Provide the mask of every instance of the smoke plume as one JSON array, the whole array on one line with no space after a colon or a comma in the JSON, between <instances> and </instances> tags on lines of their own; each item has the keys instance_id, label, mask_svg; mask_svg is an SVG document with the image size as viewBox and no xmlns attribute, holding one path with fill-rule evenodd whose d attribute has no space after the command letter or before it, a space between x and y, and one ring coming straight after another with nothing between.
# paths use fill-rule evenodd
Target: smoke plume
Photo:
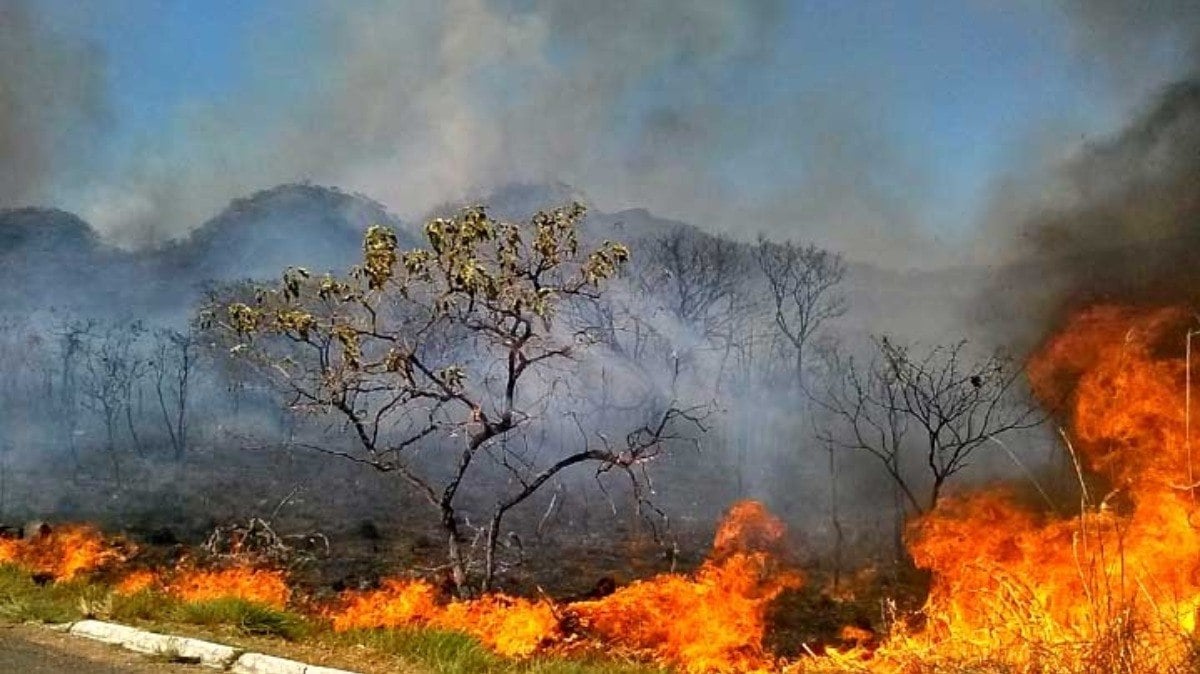
<instances>
[{"instance_id":1,"label":"smoke plume","mask_svg":"<svg viewBox=\"0 0 1200 674\"><path fill-rule=\"evenodd\" d=\"M243 57L246 86L221 100L194 101L170 128L139 138L134 151L69 205L110 239L131 247L181 236L233 198L281 183L303 181L335 185L369 195L407 219L418 219L437 205L475 199L502 185L566 183L585 191L591 203L609 212L635 207L750 239L759 231L775 237L799 237L867 259L922 260L914 251L929 250L916 222L927 191L923 171L879 118L886 102L868 83L829 91L789 92L772 78L795 67L783 57L785 3L774 0L753 3L633 2L454 0L444 3L327 3L306 18L314 27L302 63L265 34ZM746 71L763 74L753 89L773 98L760 103L729 94L743 88L730 79Z\"/></svg>"},{"instance_id":2,"label":"smoke plume","mask_svg":"<svg viewBox=\"0 0 1200 674\"><path fill-rule=\"evenodd\" d=\"M24 0L1 0L0 5L0 208L34 204L48 198L51 180L61 184L80 177L80 171L87 162L89 144L85 140L104 118L103 62L91 48L44 25Z\"/></svg>"}]
</instances>

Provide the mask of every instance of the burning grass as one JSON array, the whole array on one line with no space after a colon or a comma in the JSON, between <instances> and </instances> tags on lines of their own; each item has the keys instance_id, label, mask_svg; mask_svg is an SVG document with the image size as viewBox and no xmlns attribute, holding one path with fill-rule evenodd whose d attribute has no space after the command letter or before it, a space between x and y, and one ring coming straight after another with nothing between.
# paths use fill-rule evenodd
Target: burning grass
<instances>
[{"instance_id":1,"label":"burning grass","mask_svg":"<svg viewBox=\"0 0 1200 674\"><path fill-rule=\"evenodd\" d=\"M32 533L24 538L0 538L0 563L11 564L24 569L41 578L58 581L68 580L123 561L126 553L124 541L108 541L93 527L86 525L67 525Z\"/></svg>"},{"instance_id":2,"label":"burning grass","mask_svg":"<svg viewBox=\"0 0 1200 674\"><path fill-rule=\"evenodd\" d=\"M993 489L949 499L909 527L909 548L916 564L932 572L933 583L918 626L899 625L877 650L856 649L803 664L804 671L922 672L960 670L974 662L1005 672L1118 672L1136 674L1195 672L1199 664L1196 634L1200 597L1200 507L1195 494L1200 457L1194 457L1189 435L1190 413L1185 404L1190 376L1184 348L1191 317L1180 309L1100 306L1078 314L1040 349L1028 369L1036 395L1061 415L1083 493L1076 517L1052 516L1024 504L1007 491ZM1101 478L1108 491L1092 495L1085 474Z\"/></svg>"},{"instance_id":3,"label":"burning grass","mask_svg":"<svg viewBox=\"0 0 1200 674\"><path fill-rule=\"evenodd\" d=\"M717 534L712 557L693 574L664 574L632 583L603 598L562 605L544 599L534 600L497 594L466 601L441 602L434 587L423 580L390 579L378 590L346 593L328 615L336 631L367 628L423 627L459 631L472 636L502 656L527 657L537 653L612 650L693 672L738 672L771 667L772 659L763 647L768 606L780 592L803 582L798 573L781 569L773 552L780 548L785 527L758 503L744 502L733 507Z\"/></svg>"}]
</instances>

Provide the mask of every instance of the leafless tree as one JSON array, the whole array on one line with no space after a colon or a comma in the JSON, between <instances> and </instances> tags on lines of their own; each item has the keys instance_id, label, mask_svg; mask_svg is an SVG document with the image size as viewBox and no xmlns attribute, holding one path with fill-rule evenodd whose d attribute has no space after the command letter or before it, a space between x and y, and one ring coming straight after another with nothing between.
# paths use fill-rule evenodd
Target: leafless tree
<instances>
[{"instance_id":1,"label":"leafless tree","mask_svg":"<svg viewBox=\"0 0 1200 674\"><path fill-rule=\"evenodd\" d=\"M115 324L102 328L93 324L82 324L71 331L71 338L79 340L79 353L83 356L79 376L79 389L83 407L98 415L103 423L105 431L105 448L110 458L114 479L120 483L120 463L118 458L117 435L118 418L123 417L135 447L140 446L133 418L133 393L138 387L145 372L145 362L137 351L137 341L145 329L137 322L128 324Z\"/></svg>"},{"instance_id":2,"label":"leafless tree","mask_svg":"<svg viewBox=\"0 0 1200 674\"><path fill-rule=\"evenodd\" d=\"M748 270L747 259L738 243L720 236L711 236L680 226L648 242L639 253L637 266L641 268L638 277L640 289L661 299L663 306L678 320L694 326L704 335L710 337L723 335L731 317L728 308L744 295L744 285Z\"/></svg>"},{"instance_id":3,"label":"leafless tree","mask_svg":"<svg viewBox=\"0 0 1200 674\"><path fill-rule=\"evenodd\" d=\"M80 409L83 405L80 391L81 363L86 360L85 347L86 341L96 329L95 321L66 321L55 330L58 343L58 394L55 398L62 423L61 428L65 436L65 444L69 447L76 469L80 464L80 457L78 439L80 422Z\"/></svg>"},{"instance_id":4,"label":"leafless tree","mask_svg":"<svg viewBox=\"0 0 1200 674\"><path fill-rule=\"evenodd\" d=\"M616 443L582 441L572 448L562 439L550 454L520 455L513 440L545 420L558 393L559 363L577 369L594 336L555 320L556 308L572 297L598 297L605 283L629 257L623 245L607 242L585 253L579 249L575 228L585 211L579 204L536 214L527 225L496 222L481 208L464 209L456 218L431 220L424 229L430 247L402 252L392 231L376 226L366 233L362 265L347 277L314 279L302 270L289 270L278 288L261 288L256 301L219 303L205 309L211 325L233 342L231 349L288 391L292 408L339 418L357 446L308 445L311 449L397 475L433 508L447 540L448 568L458 592L489 588L494 577L497 542L504 516L569 467L592 463L598 475L614 472L627 476L636 496L643 497L644 465L660 456L663 443L678 437L677 423L699 424L699 416L670 402ZM490 457L513 475L515 488L487 496L491 503L482 542L484 558L477 585L473 582L467 524L460 515L460 490L477 470L480 457Z\"/></svg>"},{"instance_id":5,"label":"leafless tree","mask_svg":"<svg viewBox=\"0 0 1200 674\"><path fill-rule=\"evenodd\" d=\"M154 334L154 355L148 364L154 376L155 391L164 426L168 433L175 460L180 461L186 452L188 439L188 424L189 394L196 354L196 342L191 332L183 332L171 329L159 329Z\"/></svg>"},{"instance_id":6,"label":"leafless tree","mask_svg":"<svg viewBox=\"0 0 1200 674\"><path fill-rule=\"evenodd\" d=\"M841 255L812 245L803 246L790 241L779 243L760 237L756 249L756 259L766 279L769 299L775 325L793 352L796 383L802 389L807 345L826 322L843 315L847 308L846 299L838 290L847 270Z\"/></svg>"},{"instance_id":7,"label":"leafless tree","mask_svg":"<svg viewBox=\"0 0 1200 674\"><path fill-rule=\"evenodd\" d=\"M981 447L1005 434L1039 425L1044 417L1019 385L1023 373L1010 357L998 351L978 360L968 356L966 342L936 346L919 354L884 337L875 341L873 357L862 367L851 358L836 364L829 388L813 398L829 417L819 434L822 439L842 448L865 452L878 459L914 512L924 512L935 507L948 480L970 465L971 456ZM907 473L910 462L924 465L922 482ZM918 490L923 481L926 492L922 495Z\"/></svg>"},{"instance_id":8,"label":"leafless tree","mask_svg":"<svg viewBox=\"0 0 1200 674\"><path fill-rule=\"evenodd\" d=\"M750 247L720 236L710 236L687 227L679 226L660 236L648 241L635 262L635 286L643 295L655 298L655 303L667 311L672 319L692 330L702 339L701 347L717 353L714 389L720 389L731 355L746 347L746 341L752 333L746 329L756 310L751 274L754 263ZM680 344L672 344L673 350L678 353Z\"/></svg>"}]
</instances>

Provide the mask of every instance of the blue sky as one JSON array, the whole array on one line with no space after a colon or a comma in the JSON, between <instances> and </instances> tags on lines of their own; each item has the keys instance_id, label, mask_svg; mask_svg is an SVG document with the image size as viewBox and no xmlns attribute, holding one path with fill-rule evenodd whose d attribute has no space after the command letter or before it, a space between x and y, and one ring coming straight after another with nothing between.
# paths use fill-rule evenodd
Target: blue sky
<instances>
[{"instance_id":1,"label":"blue sky","mask_svg":"<svg viewBox=\"0 0 1200 674\"><path fill-rule=\"evenodd\" d=\"M1185 49L1164 41L1134 87L1115 80L1081 38L1078 23L1057 4L1019 1L779 2L773 12L757 12L757 3L683 3L677 18L632 2L628 26L578 2L463 0L453 3L286 0L93 0L42 0L33 4L58 32L93 44L103 56L107 110L93 185L55 193L120 237L124 214L179 223L214 213L227 198L281 181L307 178L362 189L408 216L470 188L488 187L514 166L517 179L566 179L611 208L639 205L725 231L737 230L738 213L751 213L760 230L846 247L894 230L897 239L921 232L950 242L970 237L996 183L1027 152L1076 146L1081 140L1112 133L1156 88L1187 70ZM468 171L414 162L425 156L467 157L462 144L489 152ZM132 210L95 207L120 191L153 191ZM178 171L190 189L145 187L152 175ZM185 192L192 203L176 213L166 213L158 194ZM598 111L555 110L569 102L567 91ZM546 113L546 137L526 117ZM551 92L535 107L526 88ZM317 147L305 154L294 146L310 142ZM457 52L471 52L463 67ZM453 26L469 26L464 39Z\"/></svg>"}]
</instances>

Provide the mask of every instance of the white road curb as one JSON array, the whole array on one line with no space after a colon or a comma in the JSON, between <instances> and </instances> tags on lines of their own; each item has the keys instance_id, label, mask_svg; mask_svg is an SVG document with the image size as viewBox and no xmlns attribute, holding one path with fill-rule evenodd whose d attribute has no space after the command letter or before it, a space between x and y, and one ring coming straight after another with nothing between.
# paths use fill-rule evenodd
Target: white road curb
<instances>
[{"instance_id":1,"label":"white road curb","mask_svg":"<svg viewBox=\"0 0 1200 674\"><path fill-rule=\"evenodd\" d=\"M246 653L229 646L190 638L159 634L115 623L93 620L84 620L69 625L65 630L70 634L122 647L128 650L155 655L167 655L221 670L227 670L236 674L356 674L345 670L333 669L257 653Z\"/></svg>"},{"instance_id":2,"label":"white road curb","mask_svg":"<svg viewBox=\"0 0 1200 674\"><path fill-rule=\"evenodd\" d=\"M123 647L136 652L160 655L168 655L218 669L225 669L231 665L239 654L238 650L228 646L189 638L158 634L118 624L92 620L85 620L76 623L69 629L68 633Z\"/></svg>"},{"instance_id":3,"label":"white road curb","mask_svg":"<svg viewBox=\"0 0 1200 674\"><path fill-rule=\"evenodd\" d=\"M306 674L307 667L304 663L256 653L246 653L235 661L230 671L234 674Z\"/></svg>"},{"instance_id":4,"label":"white road curb","mask_svg":"<svg viewBox=\"0 0 1200 674\"><path fill-rule=\"evenodd\" d=\"M233 674L356 674L345 670L335 669L311 665L283 658L256 653L243 653L233 664L229 671Z\"/></svg>"}]
</instances>

